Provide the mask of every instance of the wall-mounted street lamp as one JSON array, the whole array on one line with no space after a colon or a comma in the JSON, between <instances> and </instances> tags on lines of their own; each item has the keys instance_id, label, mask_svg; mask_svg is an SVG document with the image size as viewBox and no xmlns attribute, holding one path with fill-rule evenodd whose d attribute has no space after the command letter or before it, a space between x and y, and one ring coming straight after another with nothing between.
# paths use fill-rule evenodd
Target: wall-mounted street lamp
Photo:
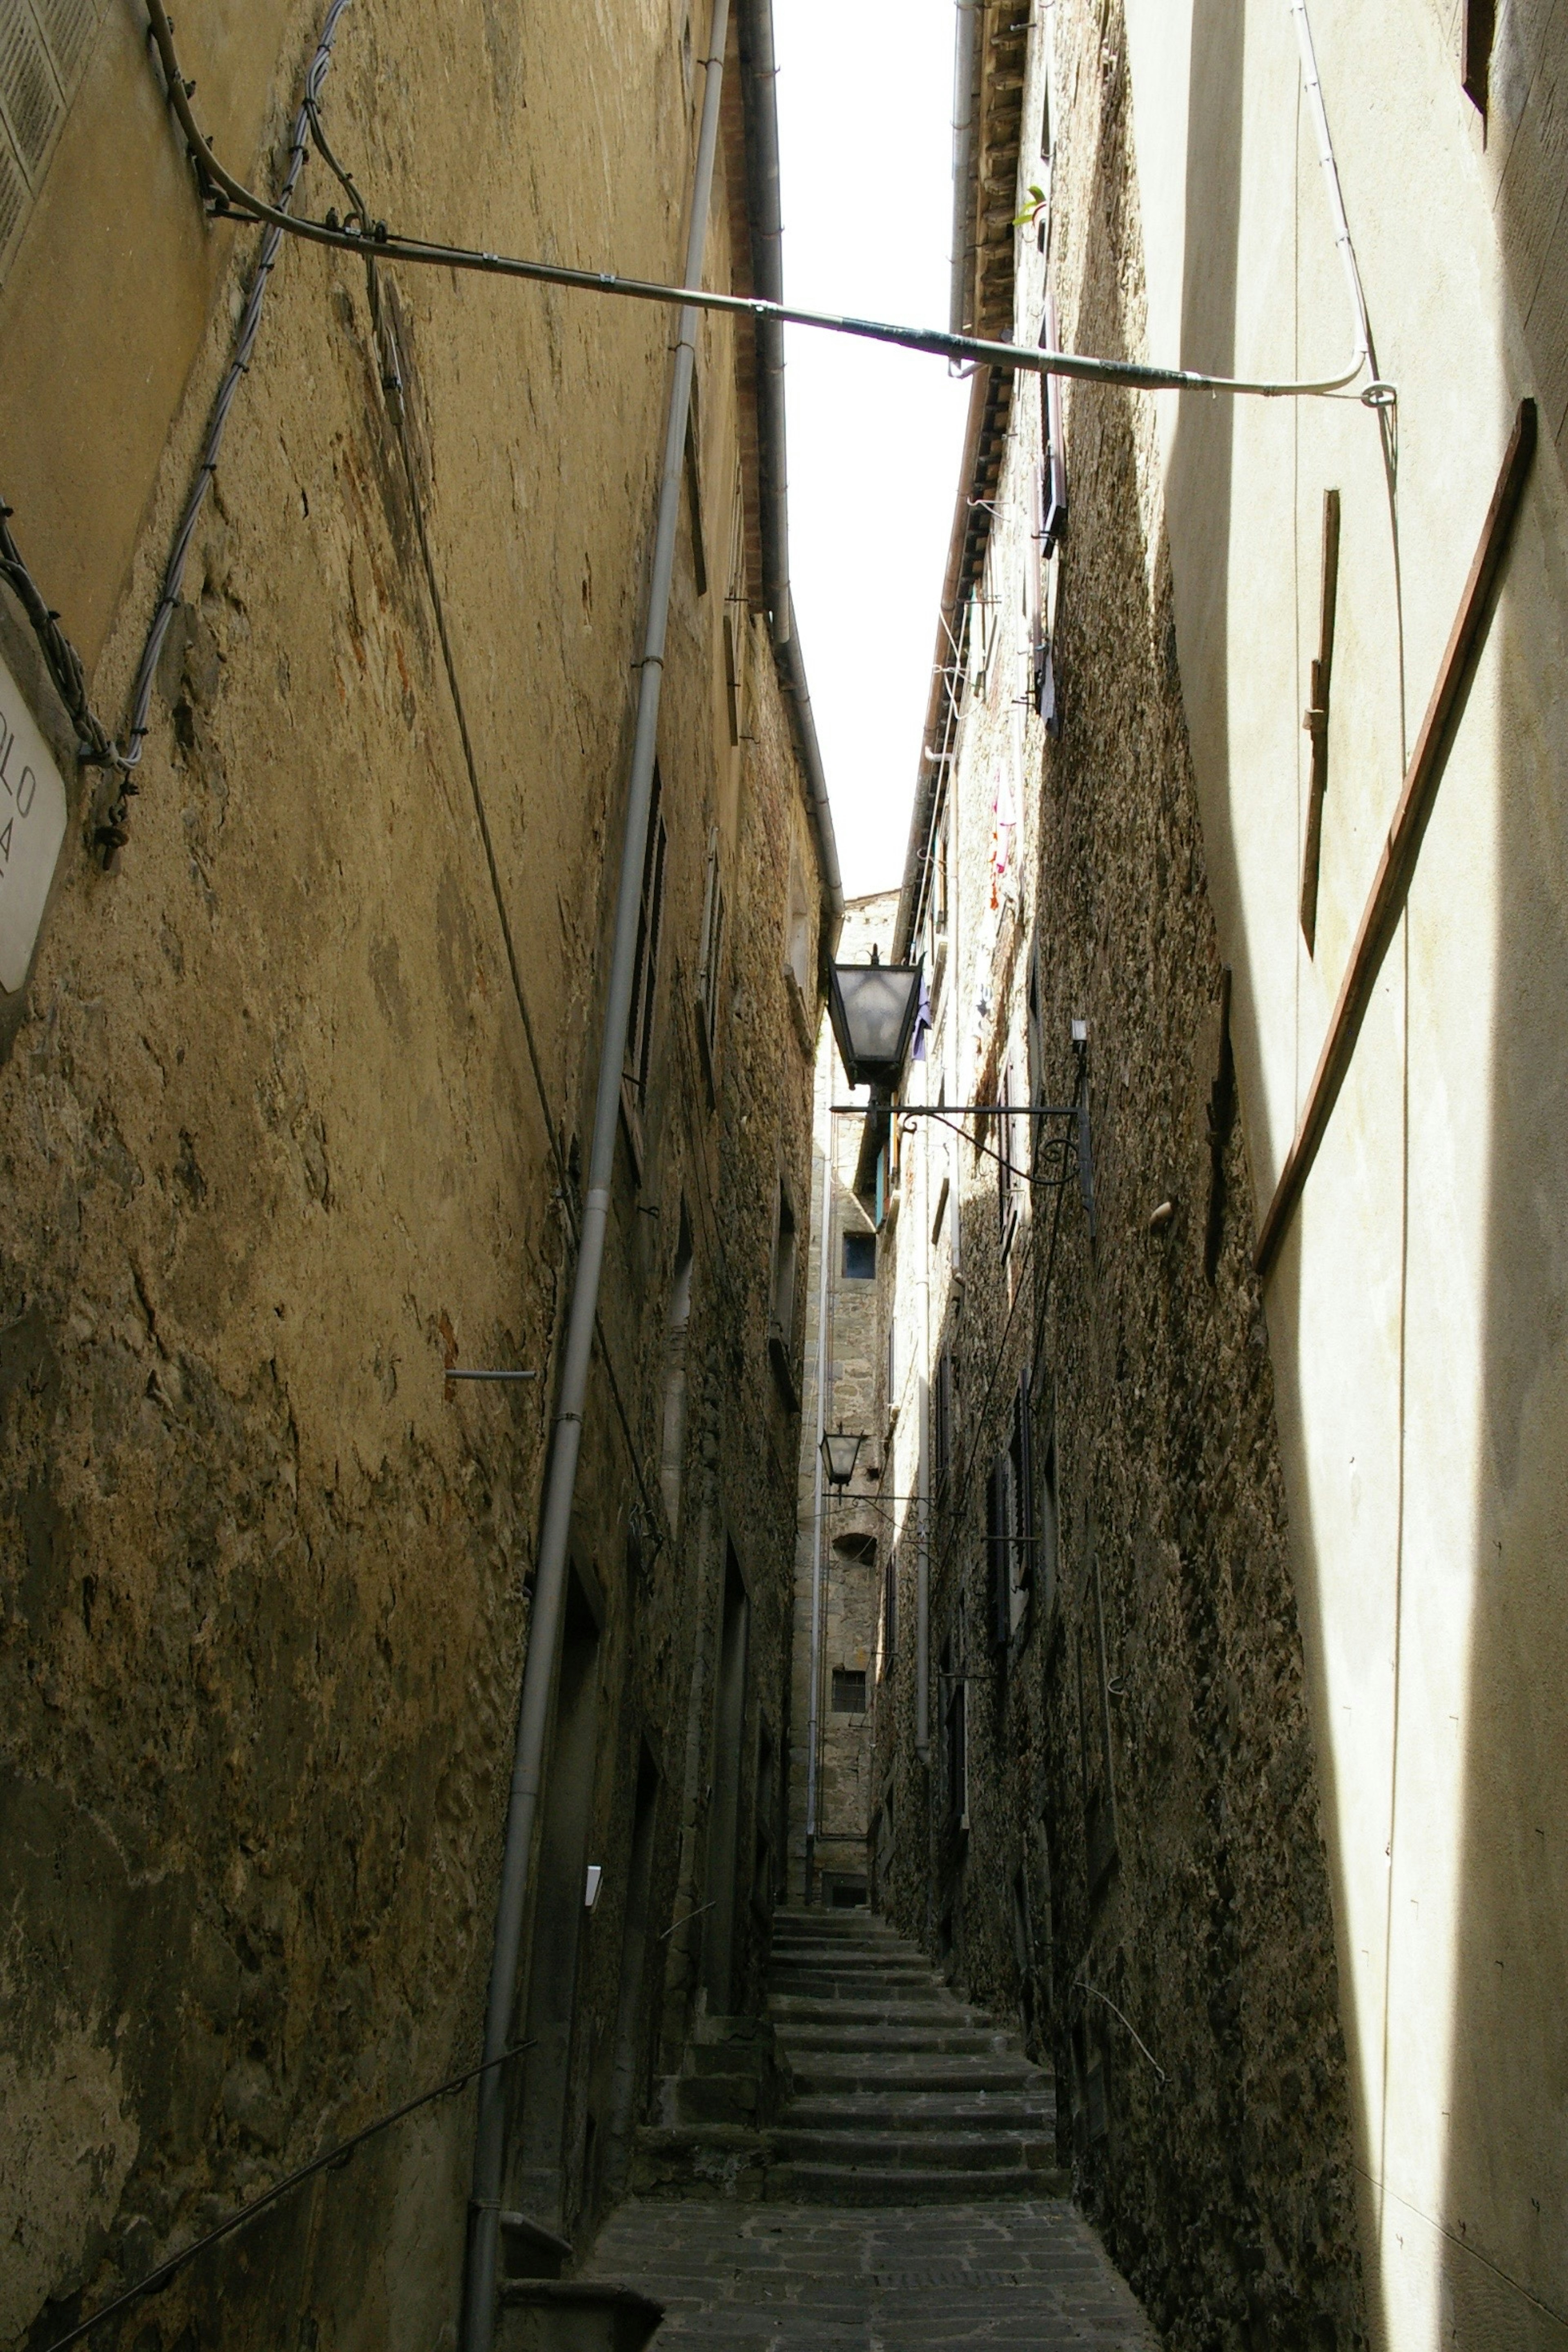
<instances>
[{"instance_id":1,"label":"wall-mounted street lamp","mask_svg":"<svg viewBox=\"0 0 1568 2352\"><path fill-rule=\"evenodd\" d=\"M829 1012L834 1032L850 1084L896 1087L900 1081L920 1004L921 965L881 965L874 947L869 965L834 964L829 971Z\"/></svg>"},{"instance_id":2,"label":"wall-mounted street lamp","mask_svg":"<svg viewBox=\"0 0 1568 2352\"><path fill-rule=\"evenodd\" d=\"M833 1487L841 1492L853 1478L858 1451L865 1441L863 1433L846 1433L840 1424L837 1432L824 1431L821 1441L821 1454L826 1477Z\"/></svg>"}]
</instances>

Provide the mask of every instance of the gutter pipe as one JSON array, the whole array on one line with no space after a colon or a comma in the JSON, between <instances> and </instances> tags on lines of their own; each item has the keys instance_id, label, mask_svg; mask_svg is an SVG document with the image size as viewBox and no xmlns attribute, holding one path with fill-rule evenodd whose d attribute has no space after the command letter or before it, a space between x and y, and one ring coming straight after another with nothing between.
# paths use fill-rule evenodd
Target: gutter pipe
<instances>
[{"instance_id":1,"label":"gutter pipe","mask_svg":"<svg viewBox=\"0 0 1568 2352\"><path fill-rule=\"evenodd\" d=\"M952 114L952 205L950 257L950 330L961 335L968 323L971 207L969 198L969 184L973 159L975 65L978 46L976 0L957 0Z\"/></svg>"},{"instance_id":2,"label":"gutter pipe","mask_svg":"<svg viewBox=\"0 0 1568 2352\"><path fill-rule=\"evenodd\" d=\"M805 778L823 887L822 961L832 961L844 917L844 896L830 805L794 612L789 573L784 331L780 318L754 313L763 590L780 680L794 709L798 753ZM739 42L745 106L748 213L752 227L752 281L756 293L769 305L783 306L782 223L772 0L738 0Z\"/></svg>"},{"instance_id":3,"label":"gutter pipe","mask_svg":"<svg viewBox=\"0 0 1568 2352\"><path fill-rule=\"evenodd\" d=\"M592 1147L547 1481L507 1819L488 2001L468 2220L462 2343L466 2352L490 2352L494 2336L506 2105L502 2071L493 2063L509 2046L566 1574L569 1536L614 1174L621 1076L633 984L643 865L650 807L667 629L683 485L686 436L694 370L698 309L689 303L680 309L668 416L610 966L597 1075ZM684 281L697 289L702 278L716 152L730 0L714 0L689 225Z\"/></svg>"}]
</instances>

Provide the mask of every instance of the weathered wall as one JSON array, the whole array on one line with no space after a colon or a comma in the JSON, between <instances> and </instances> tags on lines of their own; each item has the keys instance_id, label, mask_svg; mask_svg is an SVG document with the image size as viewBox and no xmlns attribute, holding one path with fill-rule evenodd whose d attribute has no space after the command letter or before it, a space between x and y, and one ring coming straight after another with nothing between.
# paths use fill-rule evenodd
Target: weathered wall
<instances>
[{"instance_id":1,"label":"weathered wall","mask_svg":"<svg viewBox=\"0 0 1568 2352\"><path fill-rule=\"evenodd\" d=\"M17 2224L0 2295L0 2341L58 2327L317 2147L455 2070L479 2036L553 1360L592 1084L668 365L663 314L427 273L382 280L407 384L413 467L474 764L471 782L361 271L331 255L286 249L190 565L119 873L98 869L79 807L0 1078L4 1762L0 2179ZM816 889L810 833L763 625L742 617L744 744L731 741L722 640L739 449L731 341L722 328L700 351L708 593L697 594L686 517L660 736L669 859L641 1189L621 1157L574 1553L602 1612L589 1848L605 1887L581 1942L559 2211L573 2225L602 2198L636 1791L644 1744L658 1774L637 2066L689 2013L685 1939L660 1940L699 1872L712 1736L712 1636L727 1528L753 1595L742 1822L749 1842L763 1717L782 1747L794 1421L764 1399L771 1188L784 1161L805 1191L810 1087L783 971L791 839ZM652 5L574 21L361 0L342 26L326 121L379 212L461 239L675 272L700 83L684 10ZM183 2281L153 2312L149 2345L221 2322L225 2343L430 2344L454 2321L472 2095L395 2131ZM111 724L123 701L231 336L252 239L202 225L177 159L137 208L226 255L179 414L153 468L125 454L121 507L144 518L91 687ZM685 1200L695 1238L687 1494L679 1530L660 1524L669 1283ZM89 650L95 625L69 582L103 562L88 480L23 547ZM711 1097L696 1038L695 985L712 833L730 906ZM316 12L279 19L268 123L291 116ZM93 177L68 177L61 145L45 194L79 201L79 242L107 219ZM443 1386L449 1361L538 1368L535 1387ZM3 298L37 317L33 242L57 234L39 206ZM709 267L727 283L732 217L718 196ZM104 367L83 415L115 416L122 368ZM201 85L216 22L178 24ZM751 1921L736 1958L741 1994L755 1987L761 1926ZM164 268L152 235L123 265L134 286ZM51 465L82 430L69 386Z\"/></svg>"},{"instance_id":2,"label":"weathered wall","mask_svg":"<svg viewBox=\"0 0 1568 2352\"><path fill-rule=\"evenodd\" d=\"M1015 1098L1070 1102L1079 1076L1070 1024L1085 1020L1097 1226L1092 1237L1076 1170L1042 1141L1005 1249L993 1122L976 1142L944 1139L930 1122L906 1158L894 1313L930 1278L926 1366L952 1363L952 1466L932 1465L930 1764L914 1754L913 1528L906 1519L900 1645L878 1753L892 1827L882 1834L881 1901L980 2000L1016 2008L1035 2048L1058 2066L1063 2141L1083 2201L1173 2346L1356 2343L1365 2329L1353 2214L1350 2086L1339 2018L1333 1931L1269 1362L1257 1284L1244 1136L1233 1123L1222 1156L1222 1247L1213 1286L1203 1272L1221 963L1185 728L1150 409L1120 393L1080 387L1067 404L1070 532L1045 585L1062 731L1048 740L1026 696L1039 404L1016 397L980 609L971 615L970 675L947 822L952 898L927 1099L993 1101L1010 1062ZM1138 351L1143 329L1139 226L1117 13L1066 5L1052 15L1058 144L1048 186L1052 278L1070 348ZM997 1639L985 1480L1008 1441L1020 1370L1032 1381L1032 1580ZM1021 242L1019 332L1037 332L1044 268L1033 237ZM900 1423L897 1489L915 1491L919 1432ZM1037 44L1025 121L1042 119L1044 57ZM962 1202L931 1240L944 1177ZM962 1769L953 1729L961 1685L967 1759Z\"/></svg>"},{"instance_id":3,"label":"weathered wall","mask_svg":"<svg viewBox=\"0 0 1568 2352\"><path fill-rule=\"evenodd\" d=\"M1560 10L1499 8L1485 117L1460 89L1460 10L1447 0L1405 0L1375 20L1336 0L1312 0L1319 67L1382 373L1397 387L1397 464L1391 488L1376 421L1357 404L1163 402L1154 465L1163 478L1184 692L1219 940L1236 975L1239 1096L1259 1214L1299 1118L1521 395L1538 400L1541 441L1400 924L1326 1137L1266 1295L1295 1568L1332 1874L1374 2333L1392 2347L1568 2342L1568 2244L1545 2219L1568 2203L1559 1990L1568 1960L1568 1852L1561 1836L1567 1681L1558 1591L1568 1499L1563 1445L1565 1185L1558 1134L1564 1087L1564 777L1568 774L1564 271L1560 118L1568 78L1568 25ZM1148 257L1150 350L1275 374L1338 365L1352 329L1285 10L1128 4L1126 48ZM1300 721L1319 631L1322 500L1338 488L1342 520L1316 953L1295 919L1310 765Z\"/></svg>"}]
</instances>

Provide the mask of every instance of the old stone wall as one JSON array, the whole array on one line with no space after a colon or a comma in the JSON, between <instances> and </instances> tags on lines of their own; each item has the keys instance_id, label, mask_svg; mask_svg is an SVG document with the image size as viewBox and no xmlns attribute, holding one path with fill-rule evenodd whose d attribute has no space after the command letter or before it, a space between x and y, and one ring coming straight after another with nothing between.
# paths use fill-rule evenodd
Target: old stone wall
<instances>
[{"instance_id":1,"label":"old stone wall","mask_svg":"<svg viewBox=\"0 0 1568 2352\"><path fill-rule=\"evenodd\" d=\"M1224 987L1186 740L1149 409L1128 394L1080 386L1065 404L1070 528L1040 587L1060 735L1037 715L1029 575L1038 560L1039 401L1016 392L984 576L967 618L968 685L945 823L951 895L931 1076L952 1101L1089 1102L1093 1223L1068 1121L988 1123L948 1142L926 1123L924 1168L906 1155L905 1190L931 1213L900 1224L887 1313L902 1319L922 1278L932 1418L929 1761L915 1753L912 1526L900 1543L900 1644L879 1731L880 1901L981 2000L1016 2009L1033 2047L1057 2065L1062 2143L1080 2199L1173 2346L1357 2343L1363 2330L1332 1930L1265 1329L1250 1264L1251 1195L1220 1020ZM1065 344L1082 351L1139 351L1142 331L1139 226L1118 12L1065 3L1049 16L1055 157L1019 159L1021 181L1047 181L1047 219L1020 240L1020 333L1037 333L1047 246ZM1028 1517L995 1529L991 1480L1004 1478L1027 1374ZM1047 57L1037 43L1025 120L1043 121ZM900 1423L898 1486L911 1491L919 1442ZM1218 1263L1205 1273L1213 1178ZM935 1436L936 1389L945 1384L946 1449ZM1005 1184L998 1151L1034 1181ZM939 954L929 898L924 950ZM943 1181L961 1205L937 1215Z\"/></svg>"},{"instance_id":2,"label":"old stone wall","mask_svg":"<svg viewBox=\"0 0 1568 2352\"><path fill-rule=\"evenodd\" d=\"M80 787L31 977L9 1006L0 1093L0 2181L9 2221L0 2342L43 2341L298 2162L471 2061L479 2038L555 1362L590 1113L668 362L663 313L430 272L379 273L380 341L363 268L286 247L194 548L117 872L101 872ZM722 326L700 344L701 553L685 513L660 735L668 863L638 1166L623 1134L574 1531L574 1592L593 1721L580 1845L605 1884L574 1943L563 2069L545 2089L534 2053L513 2087L520 2128L545 2137L558 2221L590 2226L667 2037L679 2042L700 1992L709 1790L716 1780L715 1657L731 1549L751 1603L731 1823L740 1921L727 1967L737 2006L754 1996L781 1819L795 1418L768 1358L773 1206L782 1169L805 1208L811 1071L791 999L792 868L805 875L805 971L815 997L818 879L791 733L743 558L735 347ZM681 248L704 26L660 1L583 18L363 0L344 17L324 107L331 135L379 214L419 230L670 277ZM396 2127L182 2279L139 2319L139 2344L416 2345L452 2340L472 2117L471 2091ZM110 724L122 709L246 286L255 239L195 216L225 255L175 422L135 489L140 531L89 686ZM319 15L302 6L279 26L260 176L271 180ZM720 187L710 272L727 284L743 198ZM686 1248L685 1411L671 1423L672 1314ZM450 1364L534 1370L530 1385L446 1384ZM703 962L715 877L727 910L712 986ZM119 372L107 359L81 417L111 417ZM209 65L195 16L176 25L200 87ZM84 243L106 227L92 178L80 184ZM6 302L26 283L38 214L10 268ZM540 1976L535 1918L518 2005L524 2021ZM337 193L313 161L305 185L317 210ZM195 204L181 165L168 204Z\"/></svg>"}]
</instances>

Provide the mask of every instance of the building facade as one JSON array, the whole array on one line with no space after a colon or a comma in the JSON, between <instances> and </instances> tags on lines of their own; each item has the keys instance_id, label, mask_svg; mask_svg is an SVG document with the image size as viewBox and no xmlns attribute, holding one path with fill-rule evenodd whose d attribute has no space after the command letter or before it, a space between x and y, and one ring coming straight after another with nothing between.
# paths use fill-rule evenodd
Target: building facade
<instances>
[{"instance_id":1,"label":"building facade","mask_svg":"<svg viewBox=\"0 0 1568 2352\"><path fill-rule=\"evenodd\" d=\"M1563 1168L1551 1106L1563 1100L1564 530L1562 177L1552 130L1568 71L1562 12L1405 4L1370 24L1348 6L1061 5L1052 11L961 8L955 322L1058 348L1322 390L1267 398L976 375L894 958L923 961L935 1028L892 1118L899 1208L881 1246L882 1313L898 1371L896 1594L876 1697L874 1897L984 2000L1011 2002L1056 2065L1079 2191L1171 2343L1563 2344L1563 1628L1548 1600L1564 1529Z\"/></svg>"},{"instance_id":2,"label":"building facade","mask_svg":"<svg viewBox=\"0 0 1568 2352\"><path fill-rule=\"evenodd\" d=\"M583 1198L670 373L666 310L284 241L251 329L263 245L205 203L137 9L11 0L0 12L2 487L16 552L80 656L90 710L124 743L160 599L136 791L86 765L23 600L0 610L11 778L58 775L58 857L35 826L1 912L5 1201L0 1243L0 1681L2 2343L46 2342L299 2164L473 2064L479 2042L550 1426ZM626 2179L634 2136L699 2017L753 2008L784 1860L793 1533L818 975L838 917L837 869L783 562L783 392L749 323L700 326L610 1224L588 1398L508 2094L507 2203L580 2235ZM178 11L179 62L226 167L301 211L679 283L705 80L709 9L660 0L584 18L486 5L437 16L390 0L258 8ZM317 2346L454 2342L473 2132L473 2086L387 2129L142 2307L137 2341ZM769 291L779 264L768 10L730 11L707 282ZM324 29L318 110L341 185L300 103Z\"/></svg>"},{"instance_id":3,"label":"building facade","mask_svg":"<svg viewBox=\"0 0 1568 2352\"><path fill-rule=\"evenodd\" d=\"M813 1137L813 1214L807 1274L793 1640L788 1886L791 1901L853 1906L867 1900L867 1846L871 1804L876 1659L894 1511L891 1480L885 1475L890 1433L879 1411L889 1383L881 1359L877 1202L863 1203L856 1189L864 1120L849 1112L867 1094L850 1085L830 1024L824 1018L817 1041ZM896 892L848 902L837 954L847 964L888 957L897 910ZM836 1482L822 1447L828 1432L848 1435L847 1478Z\"/></svg>"}]
</instances>

